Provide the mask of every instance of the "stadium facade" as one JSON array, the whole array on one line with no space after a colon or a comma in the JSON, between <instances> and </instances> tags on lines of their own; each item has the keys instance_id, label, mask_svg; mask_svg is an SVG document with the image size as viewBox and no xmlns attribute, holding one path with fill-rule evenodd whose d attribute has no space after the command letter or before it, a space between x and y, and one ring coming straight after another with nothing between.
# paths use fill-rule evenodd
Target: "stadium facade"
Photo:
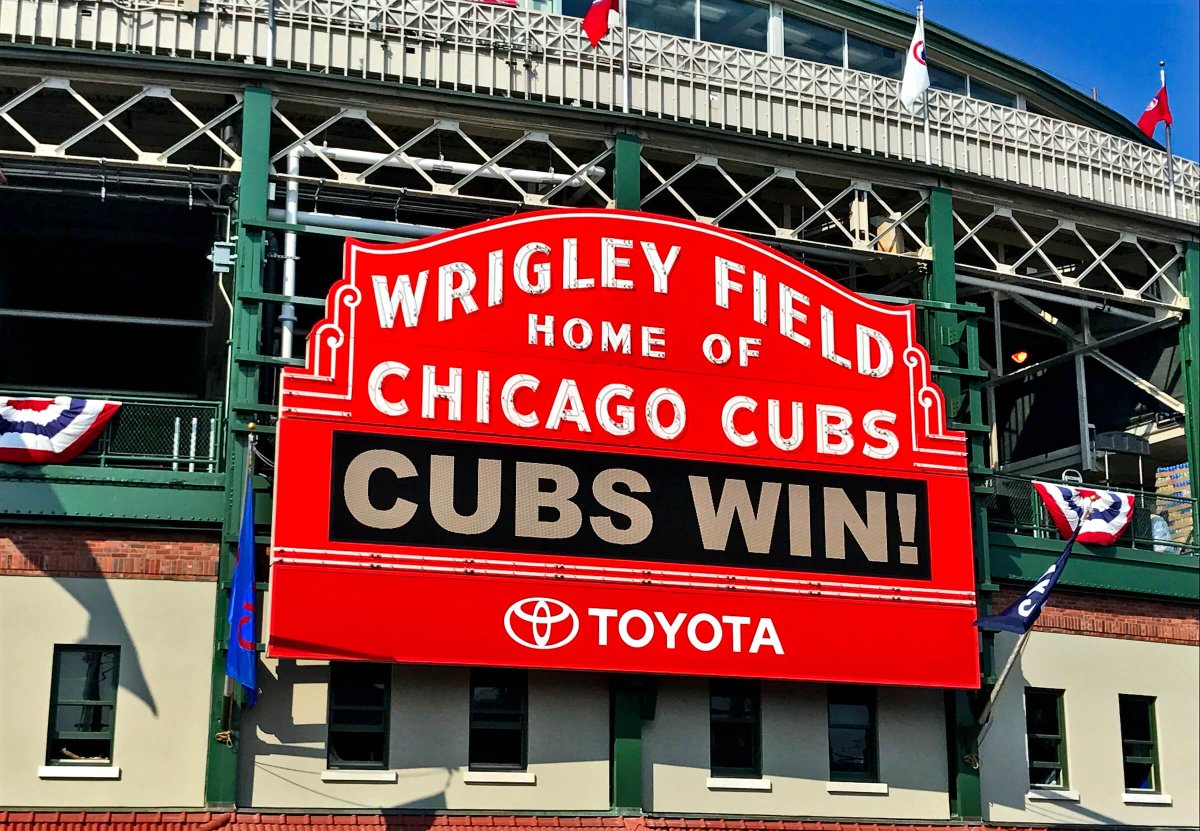
<instances>
[{"instance_id":1,"label":"stadium facade","mask_svg":"<svg viewBox=\"0 0 1200 831\"><path fill-rule=\"evenodd\" d=\"M915 18L866 0L631 3L628 50L619 29L589 50L576 0L522 0L518 7L447 0L0 0L0 397L118 401L121 407L80 456L57 463L0 462L0 829L363 827L836 828L1200 825L1200 561L1189 472L1200 461L1200 164L1168 156L1123 117L1034 68L929 24L932 91L916 109L901 106L898 81ZM1131 523L1114 545L1079 544L1029 639L976 631L974 618L1006 607L1039 581L1065 544L1033 480L1132 493ZM253 618L229 611L240 535L258 566ZM226 678L231 619L236 642L258 650L256 704ZM706 514L694 540L680 516Z\"/></svg>"}]
</instances>

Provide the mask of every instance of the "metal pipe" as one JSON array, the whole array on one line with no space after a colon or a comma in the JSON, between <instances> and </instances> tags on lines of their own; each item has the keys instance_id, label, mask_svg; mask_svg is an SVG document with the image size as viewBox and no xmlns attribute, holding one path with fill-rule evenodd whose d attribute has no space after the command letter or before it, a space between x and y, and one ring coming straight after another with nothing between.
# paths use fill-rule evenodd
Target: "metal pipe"
<instances>
[{"instance_id":1,"label":"metal pipe","mask_svg":"<svg viewBox=\"0 0 1200 831\"><path fill-rule=\"evenodd\" d=\"M1106 303L1076 298L1015 284L1006 283L956 274L957 283L1005 293L1037 298L1076 307L1103 311L1107 313L1143 323L1152 322L1156 317L1140 314L1113 307Z\"/></svg>"},{"instance_id":2,"label":"metal pipe","mask_svg":"<svg viewBox=\"0 0 1200 831\"><path fill-rule=\"evenodd\" d=\"M294 149L287 153L287 172L290 177L286 183L284 220L290 224L296 224L297 220L299 193L298 175L300 154L298 150ZM293 230L284 233L284 257L281 293L289 298L295 296L297 235ZM280 341L280 357L289 358L293 356L293 336L295 320L295 308L293 303L282 303L280 309L281 332Z\"/></svg>"},{"instance_id":3,"label":"metal pipe","mask_svg":"<svg viewBox=\"0 0 1200 831\"><path fill-rule=\"evenodd\" d=\"M347 231L359 231L397 237L422 238L445 232L448 228L421 225L334 214L297 211L295 222L300 225L309 225ZM279 209L269 209L267 218L272 221L286 221L286 211Z\"/></svg>"},{"instance_id":4,"label":"metal pipe","mask_svg":"<svg viewBox=\"0 0 1200 831\"><path fill-rule=\"evenodd\" d=\"M172 327L208 328L212 325L209 321L149 317L35 310L8 308L0 308L0 317L9 317L76 321Z\"/></svg>"},{"instance_id":5,"label":"metal pipe","mask_svg":"<svg viewBox=\"0 0 1200 831\"><path fill-rule=\"evenodd\" d=\"M593 165L580 172L568 174L527 169L509 168L496 165L484 166L480 164L457 162L409 156L405 158L376 152L321 146L319 152L334 161L371 166L382 164L390 167L417 168L430 172L448 173L465 176L472 174L485 178L502 179L506 176L514 181L546 185L559 185L574 179L574 187L585 187L583 176L597 182L607 173L603 167ZM297 148L304 156L316 156L319 150L310 145L302 145Z\"/></svg>"},{"instance_id":6,"label":"metal pipe","mask_svg":"<svg viewBox=\"0 0 1200 831\"><path fill-rule=\"evenodd\" d=\"M274 67L274 58L276 50L276 29L275 6L274 0L267 0L267 41L266 66L270 67Z\"/></svg>"}]
</instances>

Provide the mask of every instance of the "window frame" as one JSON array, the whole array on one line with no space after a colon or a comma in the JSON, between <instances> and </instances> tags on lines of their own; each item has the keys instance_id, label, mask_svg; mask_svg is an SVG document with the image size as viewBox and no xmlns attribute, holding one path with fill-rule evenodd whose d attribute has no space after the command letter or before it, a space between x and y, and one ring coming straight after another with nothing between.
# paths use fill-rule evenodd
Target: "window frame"
<instances>
[{"instance_id":1,"label":"window frame","mask_svg":"<svg viewBox=\"0 0 1200 831\"><path fill-rule=\"evenodd\" d=\"M762 728L761 683L754 679L712 678L709 684L709 737L710 777L715 778L761 779L763 775L762 767ZM714 723L751 725L752 751L752 766L748 768L721 766L716 765L713 758ZM722 685L734 691L733 695L750 697L753 702L753 717L716 714L713 709L712 700Z\"/></svg>"},{"instance_id":2,"label":"window frame","mask_svg":"<svg viewBox=\"0 0 1200 831\"><path fill-rule=\"evenodd\" d=\"M54 644L45 758L47 766L80 767L84 766L105 767L114 767L115 745L115 718L120 686L120 657L121 649L118 645L67 644ZM60 655L70 652L77 653L99 653L112 652L114 656L111 700L72 699L64 701L59 701L60 681ZM110 706L112 714L108 728L100 731L70 731L63 733L56 729L57 711L60 706ZM108 755L106 759L81 759L57 758L52 755L52 747L56 740L61 740L66 735L75 739L90 740L103 739L108 742Z\"/></svg>"},{"instance_id":3,"label":"window frame","mask_svg":"<svg viewBox=\"0 0 1200 831\"><path fill-rule=\"evenodd\" d=\"M1121 733L1121 751L1123 784L1125 777L1125 765L1133 761L1141 764L1150 763L1151 788L1130 788L1126 782L1124 786L1124 792L1130 794L1162 794L1161 774L1159 760L1157 734L1156 697L1136 694L1118 694L1118 717ZM1140 703L1147 707L1148 723L1150 736L1149 740L1135 739L1125 739L1125 724L1120 720L1121 706L1126 701ZM1126 748L1131 744L1151 746L1149 756L1130 756Z\"/></svg>"},{"instance_id":4,"label":"window frame","mask_svg":"<svg viewBox=\"0 0 1200 831\"><path fill-rule=\"evenodd\" d=\"M882 781L880 775L878 729L878 699L877 690L873 687L862 687L846 685L828 685L827 690L827 734L829 773L830 782L857 782L878 783ZM865 761L869 764L866 772L840 771L835 770L833 751L833 743L829 737L833 729L846 729L865 730L867 740L864 755ZM858 725L834 723L831 706L844 703L865 705L868 710L868 726L864 729Z\"/></svg>"},{"instance_id":5,"label":"window frame","mask_svg":"<svg viewBox=\"0 0 1200 831\"><path fill-rule=\"evenodd\" d=\"M390 763L390 716L392 693L392 664L330 661L327 694L326 734L326 769L331 770L388 770ZM361 666L379 667L383 673L385 681L384 703L382 707L374 705L334 705L334 675L337 667L356 667ZM383 740L383 752L381 762L359 761L334 761L332 757L332 737L335 732L342 733L371 733L381 735ZM382 728L358 724L344 724L335 726L335 710L373 712L382 711Z\"/></svg>"},{"instance_id":6,"label":"window frame","mask_svg":"<svg viewBox=\"0 0 1200 831\"><path fill-rule=\"evenodd\" d=\"M529 696L529 670L514 668L475 667L471 669L469 682L468 757L468 770L484 772L522 772L528 770ZM502 714L511 715L511 711L482 709L477 710L475 692L478 687L493 687L501 685L494 683L481 683L485 676L496 677L510 673L512 678L521 678L520 720L516 722L509 720L493 721L486 719L488 715ZM473 736L476 729L520 730L520 764L506 763L485 763L472 761Z\"/></svg>"},{"instance_id":7,"label":"window frame","mask_svg":"<svg viewBox=\"0 0 1200 831\"><path fill-rule=\"evenodd\" d=\"M1032 789L1045 790L1068 790L1070 781L1069 774L1065 713L1065 690L1048 688L1026 687L1024 693L1024 709L1026 720L1026 760L1028 787ZM1052 770L1056 768L1043 762L1034 763L1029 745L1032 739L1047 739L1058 741L1057 749L1059 777L1059 784L1053 785L1032 782L1032 770L1036 768L1040 770ZM1031 694L1035 696L1054 696L1058 734L1031 733L1029 729L1029 698Z\"/></svg>"}]
</instances>

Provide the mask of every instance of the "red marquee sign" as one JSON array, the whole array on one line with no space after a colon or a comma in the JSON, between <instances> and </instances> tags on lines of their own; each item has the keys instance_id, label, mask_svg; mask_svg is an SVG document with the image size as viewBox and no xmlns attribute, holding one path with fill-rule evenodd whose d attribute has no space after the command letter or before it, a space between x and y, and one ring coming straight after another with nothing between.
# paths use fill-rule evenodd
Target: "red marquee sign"
<instances>
[{"instance_id":1,"label":"red marquee sign","mask_svg":"<svg viewBox=\"0 0 1200 831\"><path fill-rule=\"evenodd\" d=\"M278 431L269 646L271 656L733 676L959 687L979 685L970 514L964 435L946 428L945 404L915 333L915 309L869 301L765 246L712 227L635 212L564 210L521 215L398 246L347 241L344 276L328 293L326 317L309 335L306 367L284 371Z\"/></svg>"}]
</instances>

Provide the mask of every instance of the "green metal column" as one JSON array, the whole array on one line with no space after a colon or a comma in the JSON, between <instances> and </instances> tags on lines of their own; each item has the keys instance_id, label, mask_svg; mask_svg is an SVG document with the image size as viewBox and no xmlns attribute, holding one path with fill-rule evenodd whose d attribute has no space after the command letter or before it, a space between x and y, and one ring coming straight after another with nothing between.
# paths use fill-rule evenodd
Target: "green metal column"
<instances>
[{"instance_id":1,"label":"green metal column","mask_svg":"<svg viewBox=\"0 0 1200 831\"><path fill-rule=\"evenodd\" d=\"M1181 365L1184 387L1186 446L1192 481L1194 482L1197 470L1200 466L1200 242L1188 241L1185 245L1184 293L1188 296L1188 312L1180 327L1181 351Z\"/></svg>"},{"instance_id":2,"label":"green metal column","mask_svg":"<svg viewBox=\"0 0 1200 831\"><path fill-rule=\"evenodd\" d=\"M241 143L242 166L239 179L237 209L237 239L231 341L233 356L228 387L229 427L225 465L225 510L215 612L210 721L205 791L205 802L211 807L231 807L237 801L239 725L240 707L236 702L227 718L225 695L225 646L228 637L227 608L240 521L247 450L246 427L233 414L240 402L257 401L259 380L257 365L242 359L259 353L260 305L244 301L246 292L262 292L265 254L264 231L247 223L266 220L269 170L269 137L272 101L269 91L250 87L244 92ZM227 730L228 741L219 741L217 735Z\"/></svg>"},{"instance_id":3,"label":"green metal column","mask_svg":"<svg viewBox=\"0 0 1200 831\"><path fill-rule=\"evenodd\" d=\"M615 138L614 152L615 156L613 189L615 205L618 209L636 210L640 209L640 141L635 134L618 134Z\"/></svg>"},{"instance_id":4,"label":"green metal column","mask_svg":"<svg viewBox=\"0 0 1200 831\"><path fill-rule=\"evenodd\" d=\"M925 317L925 340L934 368L934 376L946 399L948 422L962 421L963 400L967 402L966 427L974 427L982 420L977 410L978 396L964 393L962 370L977 370L977 340L955 311L935 309ZM948 690L945 696L951 811L957 818L972 819L982 816L982 801L977 756L978 725L974 717L968 692ZM925 299L939 303L957 304L952 203L951 190L935 186L930 193L926 238L932 250L932 262L925 289ZM986 516L978 498L973 494L973 531L977 580L986 580ZM978 434L970 434L969 462L973 470L978 470L983 460Z\"/></svg>"},{"instance_id":5,"label":"green metal column","mask_svg":"<svg viewBox=\"0 0 1200 831\"><path fill-rule=\"evenodd\" d=\"M614 676L611 685L611 790L613 807L618 810L639 811L643 809L642 770L643 764L642 745L642 729L644 690L642 684L630 676ZM635 210L640 209L640 141L635 134L618 134L615 138L614 153L615 157L613 190L615 205L618 209Z\"/></svg>"}]
</instances>

